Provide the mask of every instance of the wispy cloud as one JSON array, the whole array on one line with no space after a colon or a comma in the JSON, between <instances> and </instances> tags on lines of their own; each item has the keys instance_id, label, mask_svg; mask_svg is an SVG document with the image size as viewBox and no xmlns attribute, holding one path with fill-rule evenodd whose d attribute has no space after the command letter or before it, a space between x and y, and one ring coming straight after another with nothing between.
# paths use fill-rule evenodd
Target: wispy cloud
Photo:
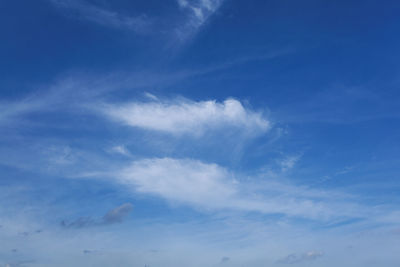
<instances>
[{"instance_id":1,"label":"wispy cloud","mask_svg":"<svg viewBox=\"0 0 400 267\"><path fill-rule=\"evenodd\" d=\"M64 220L60 222L61 226L67 228L80 228L87 227L91 226L98 225L98 221L97 223L93 218L89 217L79 217L79 218L73 221L69 221L71 222Z\"/></svg>"},{"instance_id":2,"label":"wispy cloud","mask_svg":"<svg viewBox=\"0 0 400 267\"><path fill-rule=\"evenodd\" d=\"M217 11L221 4L222 4L223 0L177 0L178 3L181 9L187 11L187 21L180 27L177 30L178 37L183 40L195 32L206 22L209 17Z\"/></svg>"},{"instance_id":3,"label":"wispy cloud","mask_svg":"<svg viewBox=\"0 0 400 267\"><path fill-rule=\"evenodd\" d=\"M151 33L153 32L174 34L174 39L177 37L179 41L184 41L195 34L200 27L218 10L224 0L176 0L180 10L183 12L183 18L180 19L175 26L172 27L171 14L163 17L153 18L143 14L131 16L127 15L115 10L111 10L99 5L90 2L86 0L48 0L57 7L66 11L73 11L66 14L69 16L99 24L108 27L131 30L138 33ZM169 25L168 28L164 29L165 25Z\"/></svg>"},{"instance_id":4,"label":"wispy cloud","mask_svg":"<svg viewBox=\"0 0 400 267\"><path fill-rule=\"evenodd\" d=\"M222 210L253 211L268 214L276 214L322 220L330 220L335 218L359 216L364 211L349 202L343 204L336 202L334 195L319 193L305 188L286 186L282 183L268 183L264 185L259 181L257 186L252 186L250 182L241 182L241 178L228 170L216 164L211 164L189 159L154 158L134 161L131 166L121 171L117 176L120 183L133 186L135 191L160 197L169 201L207 210Z\"/></svg>"},{"instance_id":5,"label":"wispy cloud","mask_svg":"<svg viewBox=\"0 0 400 267\"><path fill-rule=\"evenodd\" d=\"M133 205L130 203L126 203L109 211L105 214L103 218L103 222L107 224L111 224L121 222L129 215L133 208Z\"/></svg>"},{"instance_id":6,"label":"wispy cloud","mask_svg":"<svg viewBox=\"0 0 400 267\"><path fill-rule=\"evenodd\" d=\"M71 221L64 221L66 220L61 221L61 226L67 228L81 228L94 226L107 225L124 222L123 221L131 212L134 206L130 203L126 203L109 211L100 219L95 219L91 217L81 217L75 220Z\"/></svg>"},{"instance_id":7,"label":"wispy cloud","mask_svg":"<svg viewBox=\"0 0 400 267\"><path fill-rule=\"evenodd\" d=\"M46 90L38 90L33 94L29 94L15 101L0 99L0 124L13 124L23 122L27 115L35 113L52 111L63 112L71 111L76 112L89 103L97 100L112 92L121 91L128 87L136 90L140 90L144 91L155 87L162 88L175 85L180 82L196 77L207 75L233 67L250 61L259 60L268 60L285 55L291 51L286 50L246 57L241 57L204 68L188 70L179 70L172 72L156 72L150 71L128 72L114 72L110 74L87 75L77 74L78 73L68 75L49 85ZM156 104L168 106L173 106L174 101L163 101L155 95L148 92L144 92L144 97L151 101L146 104ZM197 102L180 100L175 101L176 105L187 103L204 103L209 101ZM215 105L224 104L216 102Z\"/></svg>"},{"instance_id":8,"label":"wispy cloud","mask_svg":"<svg viewBox=\"0 0 400 267\"><path fill-rule=\"evenodd\" d=\"M131 155L129 151L125 146L121 145L119 145L112 147L110 150L110 152L119 154L125 156L129 156Z\"/></svg>"},{"instance_id":9,"label":"wispy cloud","mask_svg":"<svg viewBox=\"0 0 400 267\"><path fill-rule=\"evenodd\" d=\"M289 156L278 162L280 166L282 171L284 172L289 170L292 169L299 160L301 156L297 156L298 155L294 156Z\"/></svg>"},{"instance_id":10,"label":"wispy cloud","mask_svg":"<svg viewBox=\"0 0 400 267\"><path fill-rule=\"evenodd\" d=\"M44 108L43 103L43 102L38 99L34 98L27 98L17 102L4 102L0 103L0 124L8 124L12 122L15 122L15 119L21 116Z\"/></svg>"},{"instance_id":11,"label":"wispy cloud","mask_svg":"<svg viewBox=\"0 0 400 267\"><path fill-rule=\"evenodd\" d=\"M228 257L224 257L222 258L220 263L226 263L230 261L230 258Z\"/></svg>"},{"instance_id":12,"label":"wispy cloud","mask_svg":"<svg viewBox=\"0 0 400 267\"><path fill-rule=\"evenodd\" d=\"M115 11L108 10L96 5L87 2L83 0L50 0L53 4L60 8L74 10L78 17L78 18L90 21L101 25L115 28L119 28L131 30L140 33L146 32L151 23L149 18L143 15L137 16L127 16Z\"/></svg>"},{"instance_id":13,"label":"wispy cloud","mask_svg":"<svg viewBox=\"0 0 400 267\"><path fill-rule=\"evenodd\" d=\"M323 256L323 253L318 251L310 251L305 253L298 255L300 254L291 254L282 259L278 261L278 263L289 264L294 264L311 261L315 260Z\"/></svg>"},{"instance_id":14,"label":"wispy cloud","mask_svg":"<svg viewBox=\"0 0 400 267\"><path fill-rule=\"evenodd\" d=\"M233 99L228 99L221 103L213 100L197 102L185 99L179 99L171 101L136 102L125 104L106 104L101 106L100 110L110 118L114 120L130 126L150 130L168 133L176 135L188 134L194 136L201 136L207 131L222 129L226 127L239 129L247 134L254 135L266 132L270 128L271 123L259 113L246 108L242 105L240 101Z\"/></svg>"}]
</instances>

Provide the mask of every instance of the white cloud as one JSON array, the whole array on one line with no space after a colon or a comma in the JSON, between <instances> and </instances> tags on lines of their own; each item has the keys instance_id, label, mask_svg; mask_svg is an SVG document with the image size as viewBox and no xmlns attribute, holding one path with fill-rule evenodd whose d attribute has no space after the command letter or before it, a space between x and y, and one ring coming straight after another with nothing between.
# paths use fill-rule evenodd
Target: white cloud
<instances>
[{"instance_id":1,"label":"white cloud","mask_svg":"<svg viewBox=\"0 0 400 267\"><path fill-rule=\"evenodd\" d=\"M293 168L298 161L299 161L300 157L301 156L288 156L279 162L280 167L283 172L287 171Z\"/></svg>"},{"instance_id":2,"label":"white cloud","mask_svg":"<svg viewBox=\"0 0 400 267\"><path fill-rule=\"evenodd\" d=\"M115 28L132 30L138 33L143 33L150 34L154 32L168 32L172 30L177 36L180 41L185 40L192 35L208 20L210 16L216 12L224 0L177 0L177 4L184 13L184 18L178 22L178 26L170 28L166 30L161 30L164 26L169 24L164 22L169 20L168 16L154 19L143 14L131 16L112 10L107 9L99 5L94 4L86 0L47 0L57 7L67 11L70 10L68 15L105 26ZM158 21L162 21L166 24L163 25Z\"/></svg>"},{"instance_id":3,"label":"white cloud","mask_svg":"<svg viewBox=\"0 0 400 267\"><path fill-rule=\"evenodd\" d=\"M123 182L134 185L137 191L144 193L148 193L163 197L168 200L191 204L207 208L222 207L226 205L225 201L233 197L236 192L234 181L226 170L215 164L206 164L199 161L191 160L178 160L169 158L146 159L134 162L131 166L123 171L122 176Z\"/></svg>"},{"instance_id":4,"label":"white cloud","mask_svg":"<svg viewBox=\"0 0 400 267\"><path fill-rule=\"evenodd\" d=\"M122 28L132 30L138 32L144 32L148 28L149 24L149 20L144 16L135 16L137 17L126 16L114 11L108 10L88 3L81 0L49 0L58 7L66 9L70 9L78 12L78 17L92 22L106 26L117 28Z\"/></svg>"},{"instance_id":5,"label":"white cloud","mask_svg":"<svg viewBox=\"0 0 400 267\"><path fill-rule=\"evenodd\" d=\"M124 169L117 176L120 183L132 186L135 191L160 197L171 202L208 210L220 210L253 211L268 214L281 214L289 216L302 217L311 219L328 220L349 216L357 216L362 212L359 208L348 204L341 205L334 196L319 194L305 188L285 186L284 184L272 183L266 190L262 182L258 182L258 188L248 182L239 182L235 176L228 170L218 165L205 163L197 160L164 158L154 158L135 161L131 166Z\"/></svg>"},{"instance_id":6,"label":"white cloud","mask_svg":"<svg viewBox=\"0 0 400 267\"><path fill-rule=\"evenodd\" d=\"M228 99L221 103L214 101L202 101L196 102L188 100L178 100L170 102L155 101L147 102L135 102L127 104L107 104L102 106L101 110L111 118L130 126L178 135L185 134L200 136L209 130L218 129L229 127L237 128L247 134L253 135L266 132L270 127L270 122L266 119L261 114L245 108L238 100L232 99Z\"/></svg>"},{"instance_id":7,"label":"white cloud","mask_svg":"<svg viewBox=\"0 0 400 267\"><path fill-rule=\"evenodd\" d=\"M201 26L205 23L208 18L217 11L221 4L222 4L223 0L177 0L179 6L184 10L188 11L188 20L178 31L178 35L181 39L185 39L189 35L197 30Z\"/></svg>"},{"instance_id":8,"label":"white cloud","mask_svg":"<svg viewBox=\"0 0 400 267\"><path fill-rule=\"evenodd\" d=\"M111 152L119 154L126 156L130 156L131 155L129 151L126 147L122 145L117 145L119 146L115 146L111 148Z\"/></svg>"}]
</instances>

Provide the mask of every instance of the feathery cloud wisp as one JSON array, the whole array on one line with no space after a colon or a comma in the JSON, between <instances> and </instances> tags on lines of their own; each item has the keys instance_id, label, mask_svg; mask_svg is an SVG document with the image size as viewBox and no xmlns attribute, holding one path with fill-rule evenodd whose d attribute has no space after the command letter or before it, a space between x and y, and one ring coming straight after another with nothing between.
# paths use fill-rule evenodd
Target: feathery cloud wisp
<instances>
[{"instance_id":1,"label":"feathery cloud wisp","mask_svg":"<svg viewBox=\"0 0 400 267\"><path fill-rule=\"evenodd\" d=\"M127 203L110 210L100 219L94 219L90 217L80 217L73 221L69 222L65 220L61 221L61 226L67 228L82 228L94 226L107 225L124 222L123 221L131 212L134 206L130 203Z\"/></svg>"},{"instance_id":2,"label":"feathery cloud wisp","mask_svg":"<svg viewBox=\"0 0 400 267\"><path fill-rule=\"evenodd\" d=\"M116 28L121 28L131 30L140 33L144 32L149 25L149 20L144 16L138 16L134 17L123 15L117 12L105 9L95 5L85 2L81 0L49 0L57 7L76 11L78 15L78 18L83 19L105 26Z\"/></svg>"},{"instance_id":3,"label":"feathery cloud wisp","mask_svg":"<svg viewBox=\"0 0 400 267\"><path fill-rule=\"evenodd\" d=\"M222 4L223 0L177 0L178 4L180 8L188 12L187 16L188 18L187 22L183 26L177 30L178 36L181 39L185 39L186 37L194 32L205 23L208 18L217 11L221 4Z\"/></svg>"},{"instance_id":4,"label":"feathery cloud wisp","mask_svg":"<svg viewBox=\"0 0 400 267\"><path fill-rule=\"evenodd\" d=\"M310 251L300 255L296 254L291 254L282 259L278 261L278 263L289 264L294 264L304 262L312 261L317 259L323 256L323 253L318 251Z\"/></svg>"}]
</instances>

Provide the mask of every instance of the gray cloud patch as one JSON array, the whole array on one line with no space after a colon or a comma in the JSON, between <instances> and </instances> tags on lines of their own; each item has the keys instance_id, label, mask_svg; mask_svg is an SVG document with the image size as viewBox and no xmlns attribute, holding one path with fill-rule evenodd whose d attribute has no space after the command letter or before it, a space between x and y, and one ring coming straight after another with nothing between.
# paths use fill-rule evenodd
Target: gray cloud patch
<instances>
[{"instance_id":1,"label":"gray cloud patch","mask_svg":"<svg viewBox=\"0 0 400 267\"><path fill-rule=\"evenodd\" d=\"M82 228L94 226L108 225L118 223L120 223L129 215L133 208L133 205L130 203L126 203L109 211L100 219L94 219L90 217L81 217L73 221L69 222L65 220L61 221L61 226L67 228Z\"/></svg>"},{"instance_id":2,"label":"gray cloud patch","mask_svg":"<svg viewBox=\"0 0 400 267\"><path fill-rule=\"evenodd\" d=\"M104 215L103 220L104 223L109 224L122 222L125 217L127 217L132 210L133 209L133 205L130 203L126 203L122 205L111 210Z\"/></svg>"},{"instance_id":3,"label":"gray cloud patch","mask_svg":"<svg viewBox=\"0 0 400 267\"><path fill-rule=\"evenodd\" d=\"M29 232L27 231L23 232L19 232L18 235L25 237L29 237L33 235L42 233L44 231L42 230L38 230Z\"/></svg>"},{"instance_id":4,"label":"gray cloud patch","mask_svg":"<svg viewBox=\"0 0 400 267\"><path fill-rule=\"evenodd\" d=\"M221 259L221 263L226 263L231 260L230 259L229 257L224 257Z\"/></svg>"},{"instance_id":5,"label":"gray cloud patch","mask_svg":"<svg viewBox=\"0 0 400 267\"><path fill-rule=\"evenodd\" d=\"M81 252L86 255L93 254L102 254L101 251L96 250L92 250L86 249Z\"/></svg>"},{"instance_id":6,"label":"gray cloud patch","mask_svg":"<svg viewBox=\"0 0 400 267\"><path fill-rule=\"evenodd\" d=\"M90 217L80 217L74 221L70 222L64 220L61 222L61 226L68 228L80 228L92 226L93 226L99 223Z\"/></svg>"},{"instance_id":7,"label":"gray cloud patch","mask_svg":"<svg viewBox=\"0 0 400 267\"><path fill-rule=\"evenodd\" d=\"M278 263L287 264L294 264L308 261L312 261L317 259L323 256L323 254L322 252L314 251L310 251L305 253L298 255L300 254L291 254L282 259L279 260Z\"/></svg>"}]
</instances>

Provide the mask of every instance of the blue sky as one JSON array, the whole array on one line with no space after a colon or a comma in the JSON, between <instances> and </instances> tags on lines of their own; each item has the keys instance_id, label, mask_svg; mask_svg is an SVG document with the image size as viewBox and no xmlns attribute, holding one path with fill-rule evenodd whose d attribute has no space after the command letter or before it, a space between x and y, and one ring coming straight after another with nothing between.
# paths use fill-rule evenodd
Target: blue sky
<instances>
[{"instance_id":1,"label":"blue sky","mask_svg":"<svg viewBox=\"0 0 400 267\"><path fill-rule=\"evenodd\" d=\"M0 266L230 266L234 267L325 266L399 266L400 241L399 176L400 166L400 93L399 89L400 5L397 1L324 1L152 0L142 1L114 0L18 0L0 2Z\"/></svg>"}]
</instances>

